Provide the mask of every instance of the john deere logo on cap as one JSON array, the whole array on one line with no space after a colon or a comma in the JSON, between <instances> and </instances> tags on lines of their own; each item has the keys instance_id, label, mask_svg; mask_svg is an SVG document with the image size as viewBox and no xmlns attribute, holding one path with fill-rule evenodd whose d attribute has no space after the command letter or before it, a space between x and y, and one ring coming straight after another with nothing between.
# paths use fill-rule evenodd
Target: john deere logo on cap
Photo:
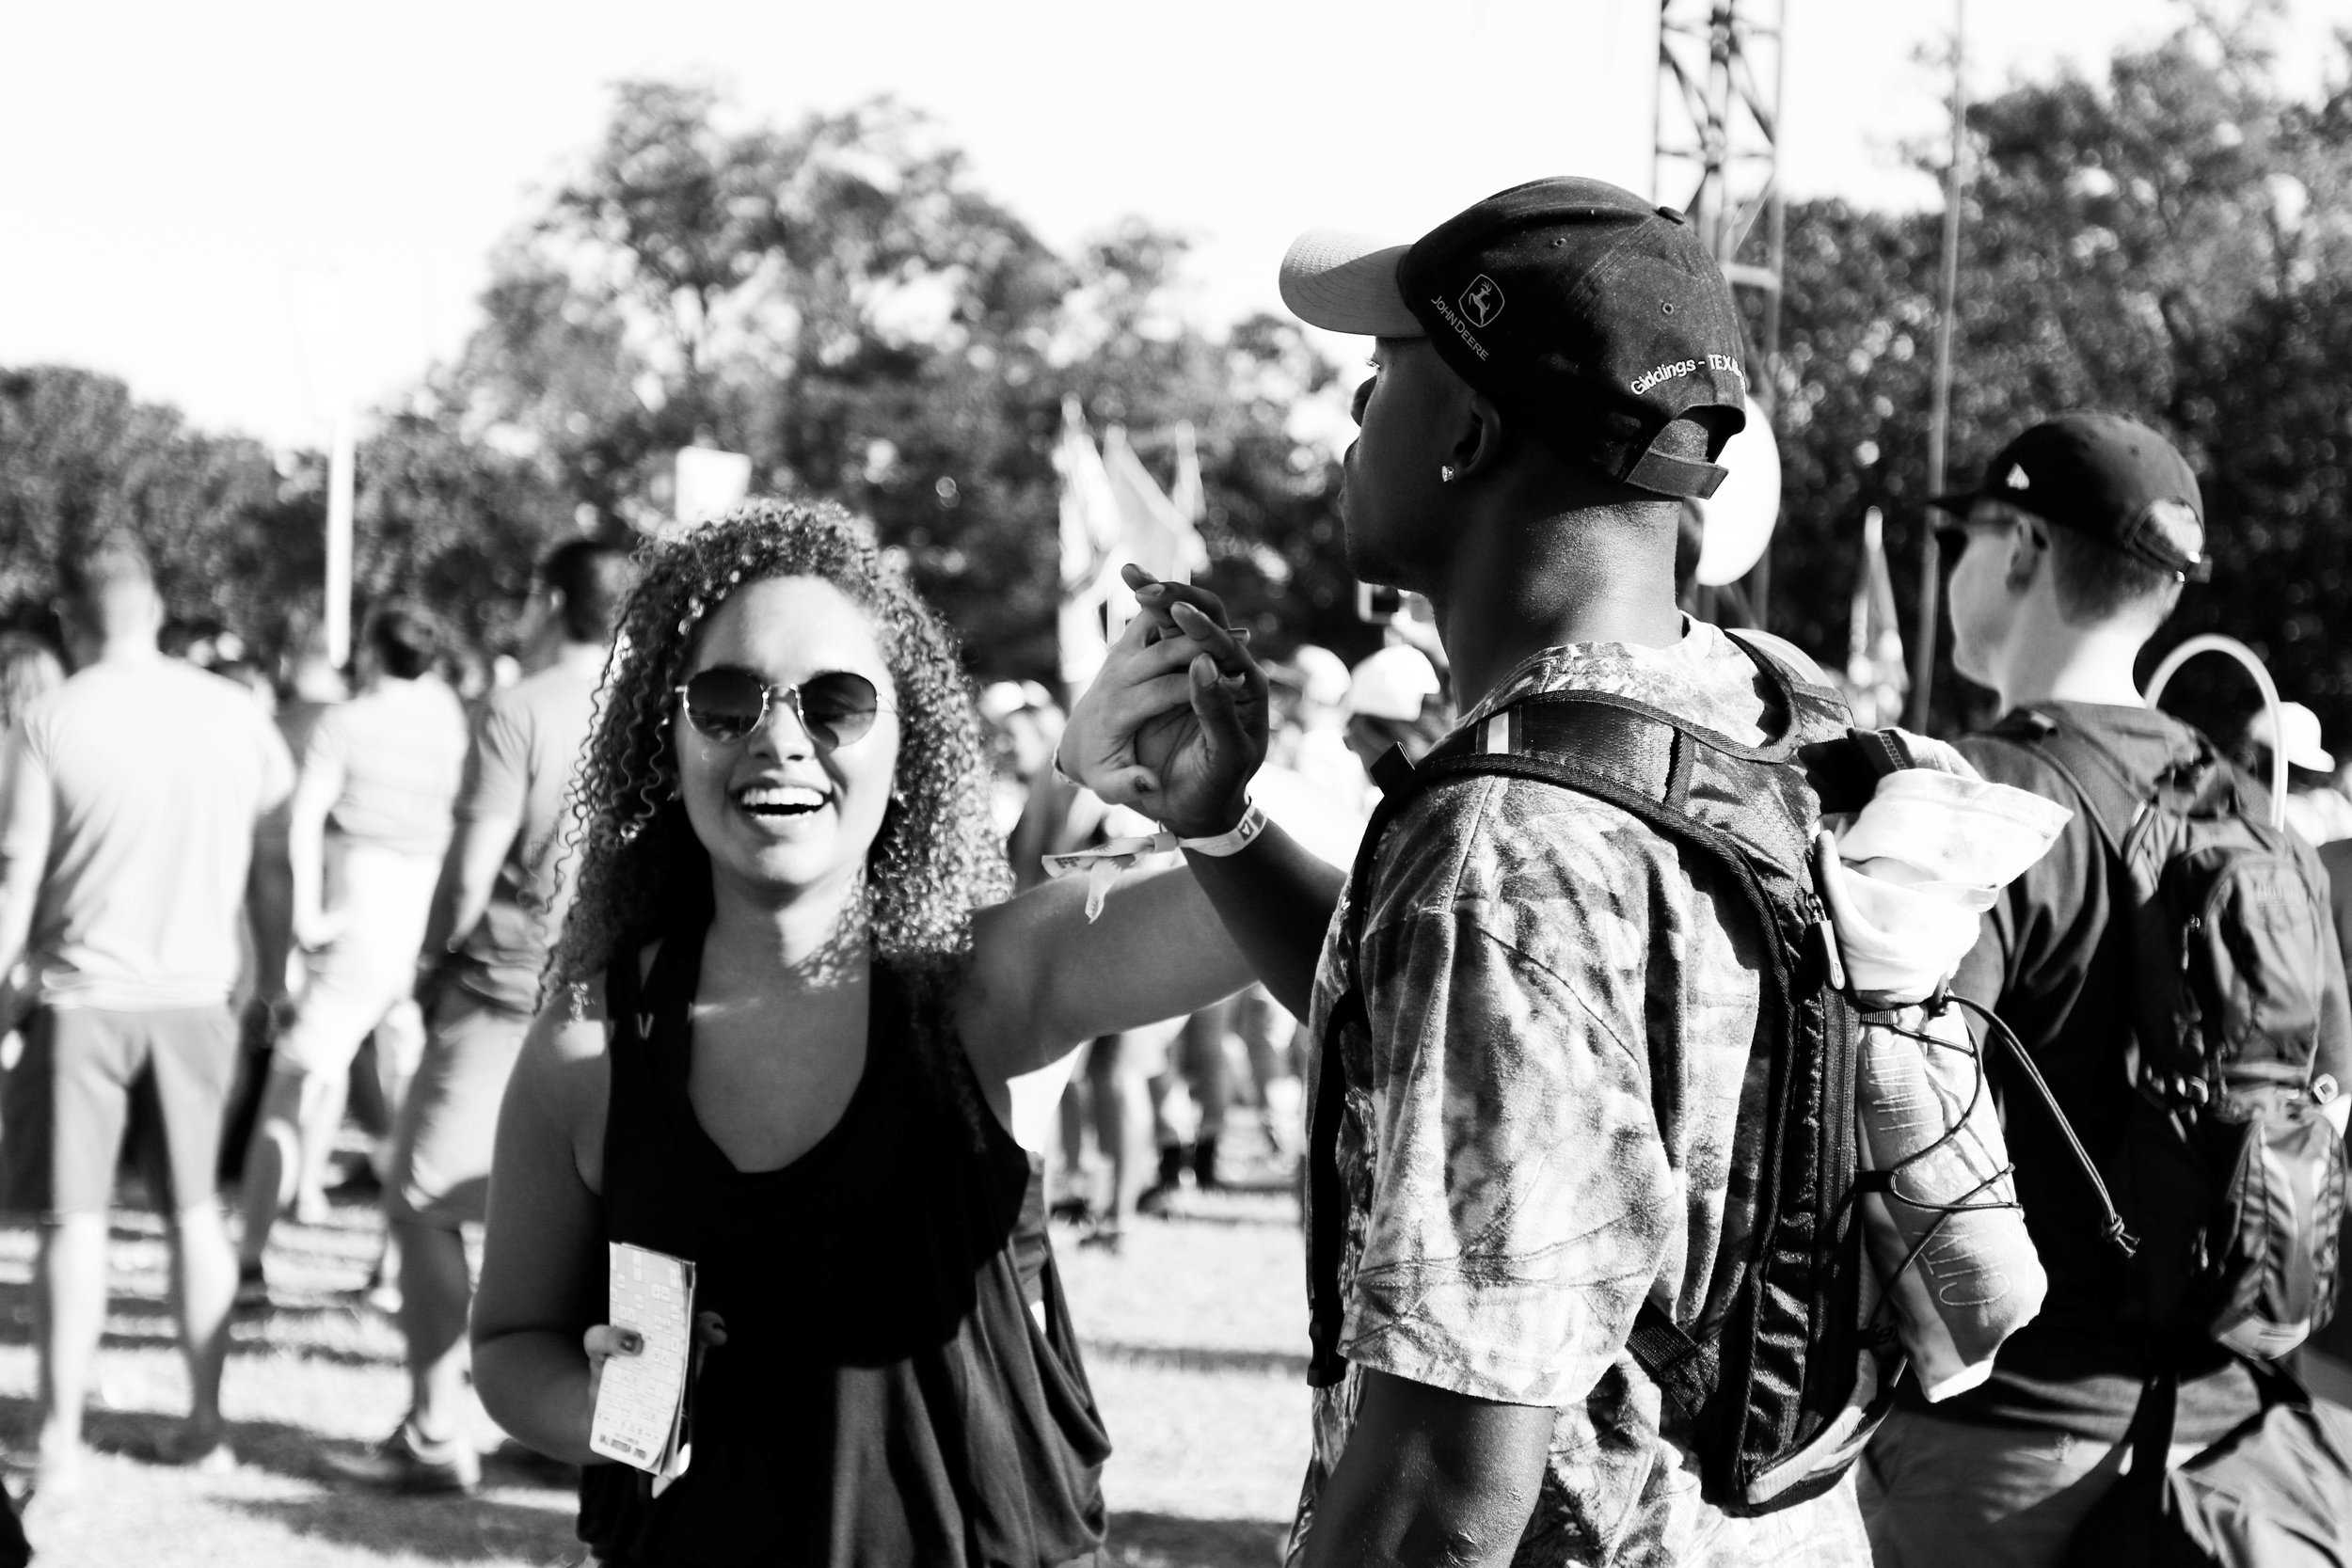
<instances>
[{"instance_id":1,"label":"john deere logo on cap","mask_svg":"<svg viewBox=\"0 0 2352 1568\"><path fill-rule=\"evenodd\" d=\"M2005 481L2005 488L2015 491L2025 491L2030 488L2029 477L2021 466L2012 465Z\"/></svg>"},{"instance_id":2,"label":"john deere logo on cap","mask_svg":"<svg viewBox=\"0 0 2352 1568\"><path fill-rule=\"evenodd\" d=\"M1482 274L1475 277L1460 296L1458 303L1461 312L1474 325L1481 327L1487 325L1501 313L1504 304L1502 291L1489 277Z\"/></svg>"}]
</instances>

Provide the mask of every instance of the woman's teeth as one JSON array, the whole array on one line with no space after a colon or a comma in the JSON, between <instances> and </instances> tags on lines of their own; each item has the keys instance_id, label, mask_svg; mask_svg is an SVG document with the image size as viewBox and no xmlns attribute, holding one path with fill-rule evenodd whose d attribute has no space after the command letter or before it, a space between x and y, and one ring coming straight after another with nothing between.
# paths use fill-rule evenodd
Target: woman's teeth
<instances>
[{"instance_id":1,"label":"woman's teeth","mask_svg":"<svg viewBox=\"0 0 2352 1568\"><path fill-rule=\"evenodd\" d=\"M825 803L822 795L816 790L801 786L756 786L738 792L737 801L743 809L759 815L791 815L817 810Z\"/></svg>"}]
</instances>

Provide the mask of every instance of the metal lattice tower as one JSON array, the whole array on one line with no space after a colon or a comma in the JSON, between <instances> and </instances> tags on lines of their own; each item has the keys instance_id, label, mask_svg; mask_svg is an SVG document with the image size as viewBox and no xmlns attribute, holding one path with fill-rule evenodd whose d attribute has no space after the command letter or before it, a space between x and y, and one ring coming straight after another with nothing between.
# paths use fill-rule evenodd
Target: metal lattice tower
<instances>
[{"instance_id":1,"label":"metal lattice tower","mask_svg":"<svg viewBox=\"0 0 2352 1568\"><path fill-rule=\"evenodd\" d=\"M1735 288L1761 295L1761 330L1755 347L1768 372L1753 384L1757 399L1770 410L1775 399L1784 234L1782 197L1777 167L1777 135L1783 79L1783 0L1661 0L1652 198L1688 213ZM1733 261L1760 217L1765 222L1765 256L1761 263Z\"/></svg>"},{"instance_id":2,"label":"metal lattice tower","mask_svg":"<svg viewBox=\"0 0 2352 1568\"><path fill-rule=\"evenodd\" d=\"M1656 89L1652 200L1685 211L1737 292L1756 300L1757 331L1751 346L1749 388L1768 418L1775 411L1780 390L1779 343L1785 231L1777 148L1783 82L1784 0L1660 0L1659 62ZM1770 626L1771 554L1769 545L1745 581L1747 608L1757 626ZM1734 261L1760 216L1766 224L1762 262Z\"/></svg>"}]
</instances>

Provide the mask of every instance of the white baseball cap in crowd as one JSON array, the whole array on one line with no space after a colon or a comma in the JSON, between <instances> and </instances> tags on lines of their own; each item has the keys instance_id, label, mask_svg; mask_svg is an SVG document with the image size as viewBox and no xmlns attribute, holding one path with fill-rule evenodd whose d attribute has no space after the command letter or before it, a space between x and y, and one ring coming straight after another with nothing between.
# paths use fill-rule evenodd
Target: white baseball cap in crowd
<instances>
[{"instance_id":1,"label":"white baseball cap in crowd","mask_svg":"<svg viewBox=\"0 0 2352 1568\"><path fill-rule=\"evenodd\" d=\"M1358 664L1350 677L1343 706L1350 715L1408 722L1420 719L1425 700L1439 694L1439 680L1428 657L1417 649L1400 644L1381 648Z\"/></svg>"},{"instance_id":2,"label":"white baseball cap in crowd","mask_svg":"<svg viewBox=\"0 0 2352 1568\"><path fill-rule=\"evenodd\" d=\"M1269 675L1294 687L1307 702L1327 708L1343 705L1348 689L1349 674L1345 662L1328 649L1311 643L1301 643L1286 665L1268 670Z\"/></svg>"},{"instance_id":3,"label":"white baseball cap in crowd","mask_svg":"<svg viewBox=\"0 0 2352 1568\"><path fill-rule=\"evenodd\" d=\"M2291 766L2314 771L2332 772L2337 761L2324 745L2320 720L2312 709L2299 702L2281 703L2279 721L2286 760ZM2265 717L2258 714L2250 729L2266 745L2274 742Z\"/></svg>"},{"instance_id":4,"label":"white baseball cap in crowd","mask_svg":"<svg viewBox=\"0 0 2352 1568\"><path fill-rule=\"evenodd\" d=\"M980 692L977 705L982 717L991 723L1002 724L1016 714L1025 711L1050 709L1056 705L1046 688L1035 681L1000 680L988 686Z\"/></svg>"}]
</instances>

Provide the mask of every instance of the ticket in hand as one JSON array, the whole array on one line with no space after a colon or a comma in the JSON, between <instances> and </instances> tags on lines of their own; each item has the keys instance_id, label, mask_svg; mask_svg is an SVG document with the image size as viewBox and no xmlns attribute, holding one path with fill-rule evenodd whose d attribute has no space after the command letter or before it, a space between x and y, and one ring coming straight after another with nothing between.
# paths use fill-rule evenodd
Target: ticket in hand
<instances>
[{"instance_id":1,"label":"ticket in hand","mask_svg":"<svg viewBox=\"0 0 2352 1568\"><path fill-rule=\"evenodd\" d=\"M691 1457L687 1420L693 1354L693 1301L696 1266L691 1261L628 1243L609 1243L609 1300L607 1320L613 1327L634 1330L644 1342L638 1354L611 1356L603 1366L589 1444L595 1453L649 1472L661 1486L684 1472Z\"/></svg>"}]
</instances>

